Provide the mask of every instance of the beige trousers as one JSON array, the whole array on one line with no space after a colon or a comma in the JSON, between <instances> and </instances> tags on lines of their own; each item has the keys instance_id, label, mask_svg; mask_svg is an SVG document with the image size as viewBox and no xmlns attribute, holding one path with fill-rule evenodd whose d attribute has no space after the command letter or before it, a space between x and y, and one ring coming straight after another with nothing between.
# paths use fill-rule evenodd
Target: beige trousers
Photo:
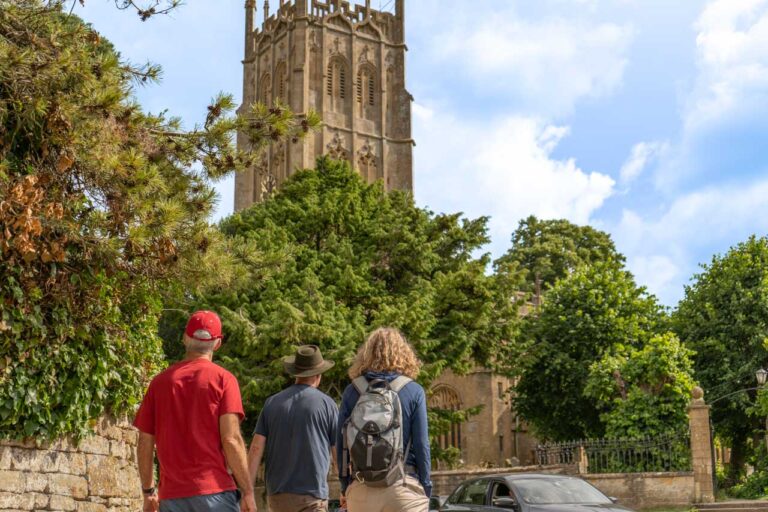
<instances>
[{"instance_id":1,"label":"beige trousers","mask_svg":"<svg viewBox=\"0 0 768 512\"><path fill-rule=\"evenodd\" d=\"M428 512L429 502L420 483L415 478L408 476L404 486L401 482L392 486L380 488L370 487L355 481L347 488L346 493L348 512Z\"/></svg>"},{"instance_id":2,"label":"beige trousers","mask_svg":"<svg viewBox=\"0 0 768 512\"><path fill-rule=\"evenodd\" d=\"M268 508L270 512L328 512L328 501L322 500L310 495L305 495L286 493L282 493L268 496Z\"/></svg>"}]
</instances>

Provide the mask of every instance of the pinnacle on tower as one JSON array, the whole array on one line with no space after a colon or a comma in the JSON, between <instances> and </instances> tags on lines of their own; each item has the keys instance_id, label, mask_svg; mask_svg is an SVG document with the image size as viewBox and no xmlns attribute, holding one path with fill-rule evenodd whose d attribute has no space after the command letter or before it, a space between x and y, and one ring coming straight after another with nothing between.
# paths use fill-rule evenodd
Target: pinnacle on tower
<instances>
[{"instance_id":1,"label":"pinnacle on tower","mask_svg":"<svg viewBox=\"0 0 768 512\"><path fill-rule=\"evenodd\" d=\"M245 58L248 58L250 51L250 38L254 30L254 19L256 8L256 0L246 0L245 4L246 14L245 39L245 47L244 54Z\"/></svg>"}]
</instances>

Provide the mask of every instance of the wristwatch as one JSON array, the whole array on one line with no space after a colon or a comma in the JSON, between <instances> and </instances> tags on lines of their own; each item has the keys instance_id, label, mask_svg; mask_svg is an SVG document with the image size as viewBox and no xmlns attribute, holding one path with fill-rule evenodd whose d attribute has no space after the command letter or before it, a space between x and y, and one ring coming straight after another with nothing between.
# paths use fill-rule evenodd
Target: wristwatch
<instances>
[{"instance_id":1,"label":"wristwatch","mask_svg":"<svg viewBox=\"0 0 768 512\"><path fill-rule=\"evenodd\" d=\"M151 496L155 494L156 490L156 489L154 486L146 489L142 489L143 494L146 496Z\"/></svg>"}]
</instances>

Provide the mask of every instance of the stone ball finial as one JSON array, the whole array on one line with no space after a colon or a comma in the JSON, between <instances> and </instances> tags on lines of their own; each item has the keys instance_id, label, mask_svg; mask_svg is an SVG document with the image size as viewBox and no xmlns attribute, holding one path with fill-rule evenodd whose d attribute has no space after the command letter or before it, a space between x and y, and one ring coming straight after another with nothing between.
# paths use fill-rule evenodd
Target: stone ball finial
<instances>
[{"instance_id":1,"label":"stone ball finial","mask_svg":"<svg viewBox=\"0 0 768 512\"><path fill-rule=\"evenodd\" d=\"M692 390L691 394L692 394L693 399L696 401L703 401L704 395L704 391L701 387L697 386L695 386Z\"/></svg>"}]
</instances>

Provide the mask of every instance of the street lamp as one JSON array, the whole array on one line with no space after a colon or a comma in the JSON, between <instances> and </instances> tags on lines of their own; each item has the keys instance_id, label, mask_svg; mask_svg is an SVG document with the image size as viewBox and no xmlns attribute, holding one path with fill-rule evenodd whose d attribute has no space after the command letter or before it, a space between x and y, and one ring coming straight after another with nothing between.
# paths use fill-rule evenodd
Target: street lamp
<instances>
[{"instance_id":1,"label":"street lamp","mask_svg":"<svg viewBox=\"0 0 768 512\"><path fill-rule=\"evenodd\" d=\"M766 379L768 378L768 372L763 368L756 371L756 376L758 384L760 388L764 388L766 383ZM768 416L766 416L765 425L765 438L766 446L768 449Z\"/></svg>"}]
</instances>

